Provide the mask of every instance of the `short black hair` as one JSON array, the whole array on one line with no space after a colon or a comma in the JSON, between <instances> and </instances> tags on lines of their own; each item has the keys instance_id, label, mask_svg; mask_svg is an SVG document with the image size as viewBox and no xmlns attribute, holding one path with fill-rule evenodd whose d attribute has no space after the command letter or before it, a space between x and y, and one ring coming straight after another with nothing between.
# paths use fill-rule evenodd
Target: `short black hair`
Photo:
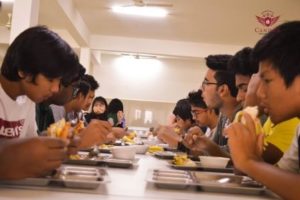
<instances>
[{"instance_id":1,"label":"short black hair","mask_svg":"<svg viewBox=\"0 0 300 200\"><path fill-rule=\"evenodd\" d=\"M108 104L105 98L101 96L96 97L93 101L92 106L93 109L95 103L98 102L102 102L105 106L106 110L105 111L107 114L107 110ZM92 108L92 114L94 112Z\"/></svg>"},{"instance_id":2,"label":"short black hair","mask_svg":"<svg viewBox=\"0 0 300 200\"><path fill-rule=\"evenodd\" d=\"M211 69L212 70L216 71L221 70L226 70L227 68L228 61L232 58L232 55L222 54L218 54L220 55L209 55L209 56L205 58L207 67Z\"/></svg>"},{"instance_id":3,"label":"short black hair","mask_svg":"<svg viewBox=\"0 0 300 200\"><path fill-rule=\"evenodd\" d=\"M188 96L188 100L191 106L194 106L200 108L206 109L208 108L206 104L203 99L202 94L202 90L196 90L198 91L193 91L189 92ZM219 112L219 109L215 108L214 107L214 111L218 116Z\"/></svg>"},{"instance_id":4,"label":"short black hair","mask_svg":"<svg viewBox=\"0 0 300 200\"><path fill-rule=\"evenodd\" d=\"M105 98L101 96L99 96L95 98L93 102L91 107L92 109L90 115L91 115L91 119L96 118L96 119L105 120L107 121L108 111L108 104ZM100 115L95 113L93 109L94 106L96 102L102 102L104 104L105 108L105 109L104 113L100 114Z\"/></svg>"},{"instance_id":5,"label":"short black hair","mask_svg":"<svg viewBox=\"0 0 300 200\"><path fill-rule=\"evenodd\" d=\"M17 36L8 48L1 67L1 74L10 81L19 81L21 78L17 71L21 71L28 75L32 75L32 82L35 83L36 74L42 74L46 77L51 79L60 77L64 80L65 84L69 84L73 78L79 73L80 67L78 57L69 45L58 35L44 26L35 26L27 29Z\"/></svg>"},{"instance_id":6,"label":"short black hair","mask_svg":"<svg viewBox=\"0 0 300 200\"><path fill-rule=\"evenodd\" d=\"M207 107L207 106L202 97L202 91L200 90L196 90L198 91L193 91L189 92L188 96L188 100L191 105L197 107L203 108L206 109Z\"/></svg>"},{"instance_id":7,"label":"short black hair","mask_svg":"<svg viewBox=\"0 0 300 200\"><path fill-rule=\"evenodd\" d=\"M193 117L191 113L191 106L188 100L189 99L180 99L176 104L175 109L174 107L173 114L176 116L178 116L185 121L187 120L191 120L192 123L194 123Z\"/></svg>"},{"instance_id":8,"label":"short black hair","mask_svg":"<svg viewBox=\"0 0 300 200\"><path fill-rule=\"evenodd\" d=\"M87 82L83 80L79 81L79 82L76 87L79 89L76 95L76 97L80 96L78 95L81 94L85 97L86 97L88 93L91 88L88 82Z\"/></svg>"},{"instance_id":9,"label":"short black hair","mask_svg":"<svg viewBox=\"0 0 300 200\"><path fill-rule=\"evenodd\" d=\"M224 84L227 85L230 91L230 93L232 97L236 97L238 92L238 90L235 84L235 74L230 71L219 70L218 72L217 70L214 76L217 82L217 85L220 86Z\"/></svg>"},{"instance_id":10,"label":"short black hair","mask_svg":"<svg viewBox=\"0 0 300 200\"><path fill-rule=\"evenodd\" d=\"M264 61L270 61L274 69L278 71L283 78L287 87L289 87L297 76L299 76L300 72L300 21L291 21L283 24L277 27L264 36L261 40L258 41L254 48L253 53L254 58L259 62Z\"/></svg>"},{"instance_id":11,"label":"short black hair","mask_svg":"<svg viewBox=\"0 0 300 200\"><path fill-rule=\"evenodd\" d=\"M85 74L82 79L83 80L89 83L90 87L91 90L94 91L99 88L99 84L92 75L86 74Z\"/></svg>"},{"instance_id":12,"label":"short black hair","mask_svg":"<svg viewBox=\"0 0 300 200\"><path fill-rule=\"evenodd\" d=\"M249 47L246 47L236 53L229 61L228 64L228 70L236 74L247 76L252 76L252 74L257 73L258 69L258 63L253 61L252 56L252 51L253 49Z\"/></svg>"},{"instance_id":13,"label":"short black hair","mask_svg":"<svg viewBox=\"0 0 300 200\"><path fill-rule=\"evenodd\" d=\"M63 77L61 81L61 84L65 87L69 86L69 85L82 79L86 71L86 70L79 62L79 68L78 73L73 75L74 76Z\"/></svg>"},{"instance_id":14,"label":"short black hair","mask_svg":"<svg viewBox=\"0 0 300 200\"><path fill-rule=\"evenodd\" d=\"M121 100L117 98L113 98L115 99L112 99L108 105L108 113L117 113L119 111L124 111L123 106L123 104Z\"/></svg>"}]
</instances>

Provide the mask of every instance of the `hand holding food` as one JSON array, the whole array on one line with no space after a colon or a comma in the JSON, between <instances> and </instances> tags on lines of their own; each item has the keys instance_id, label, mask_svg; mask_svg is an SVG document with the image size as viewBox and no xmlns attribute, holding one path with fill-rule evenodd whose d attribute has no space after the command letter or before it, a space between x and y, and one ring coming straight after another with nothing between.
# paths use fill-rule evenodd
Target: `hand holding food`
<instances>
[{"instance_id":1,"label":"hand holding food","mask_svg":"<svg viewBox=\"0 0 300 200\"><path fill-rule=\"evenodd\" d=\"M66 122L66 121L64 118L52 124L48 127L47 131L47 135L54 138L60 138L66 140L68 138L71 128L71 124L70 122Z\"/></svg>"},{"instance_id":2,"label":"hand holding food","mask_svg":"<svg viewBox=\"0 0 300 200\"><path fill-rule=\"evenodd\" d=\"M112 126L108 123L110 122L93 119L88 125L88 126L81 131L80 134L81 139L80 148L86 148L90 147L94 145L98 145L103 144L106 140L107 136L112 130Z\"/></svg>"},{"instance_id":3,"label":"hand holding food","mask_svg":"<svg viewBox=\"0 0 300 200\"><path fill-rule=\"evenodd\" d=\"M264 133L263 132L262 126L258 117L258 107L256 106L252 107L247 107L241 111L237 113L235 117L234 122L239 122L245 125L246 125L246 121L244 117L244 113L248 113L251 117L255 124L256 132L256 134Z\"/></svg>"},{"instance_id":4,"label":"hand holding food","mask_svg":"<svg viewBox=\"0 0 300 200\"><path fill-rule=\"evenodd\" d=\"M252 118L248 113L244 114L246 124L248 124L246 126L241 123L233 123L228 127L224 130L228 138L228 143L230 148L231 156L233 160L235 166L239 169L243 169L243 166L250 160L262 160L261 156L263 143L263 134L256 135L256 129L255 124Z\"/></svg>"},{"instance_id":5,"label":"hand holding food","mask_svg":"<svg viewBox=\"0 0 300 200\"><path fill-rule=\"evenodd\" d=\"M0 155L1 166L0 175L1 179L5 180L12 180L21 179L29 177L35 177L42 176L55 169L59 167L66 156L66 143L62 140L57 138L41 137L35 137L33 138L25 138L18 140L7 141L1 148L1 157Z\"/></svg>"},{"instance_id":6,"label":"hand holding food","mask_svg":"<svg viewBox=\"0 0 300 200\"><path fill-rule=\"evenodd\" d=\"M79 134L79 133L84 127L83 121L80 120L74 127L72 127L70 122L68 122L64 119L62 119L58 121L57 122L50 125L47 130L47 135L54 138L59 138L64 140L68 140L68 153L71 154L76 154L78 150L78 147L80 143L80 138L75 136Z\"/></svg>"},{"instance_id":7,"label":"hand holding food","mask_svg":"<svg viewBox=\"0 0 300 200\"><path fill-rule=\"evenodd\" d=\"M174 128L173 127L165 126L161 126L161 127L157 132L157 138L168 144L171 148L172 147L176 148L178 144L178 143L182 141L182 136L177 134L174 130Z\"/></svg>"},{"instance_id":8,"label":"hand holding food","mask_svg":"<svg viewBox=\"0 0 300 200\"><path fill-rule=\"evenodd\" d=\"M185 142L188 146L194 144L198 137L203 136L204 134L201 129L197 126L193 126L195 127L191 127L188 131L185 138L184 139L184 144Z\"/></svg>"}]
</instances>

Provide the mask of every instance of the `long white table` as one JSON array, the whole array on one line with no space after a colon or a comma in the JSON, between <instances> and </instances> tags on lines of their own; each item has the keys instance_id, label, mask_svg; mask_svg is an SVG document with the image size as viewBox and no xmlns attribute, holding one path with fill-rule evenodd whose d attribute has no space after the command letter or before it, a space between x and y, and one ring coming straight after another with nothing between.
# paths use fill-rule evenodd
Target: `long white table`
<instances>
[{"instance_id":1,"label":"long white table","mask_svg":"<svg viewBox=\"0 0 300 200\"><path fill-rule=\"evenodd\" d=\"M18 199L31 200L37 199L42 200L83 200L81 199L97 200L101 199L106 200L133 200L137 199L152 200L197 200L195 199L215 200L219 199L226 200L250 200L273 199L275 197L268 196L242 195L218 193L211 193L199 191L195 191L193 188L181 190L165 189L156 188L153 184L147 184L146 180L146 176L149 169L154 169L158 168L163 169L170 169L167 165L167 161L158 159L149 155L138 155L140 159L136 168L131 169L109 168L105 168L110 176L111 182L101 185L97 190L82 190L63 188L39 188L31 187L27 188L12 186L0 186L0 199L9 199L14 200Z\"/></svg>"}]
</instances>

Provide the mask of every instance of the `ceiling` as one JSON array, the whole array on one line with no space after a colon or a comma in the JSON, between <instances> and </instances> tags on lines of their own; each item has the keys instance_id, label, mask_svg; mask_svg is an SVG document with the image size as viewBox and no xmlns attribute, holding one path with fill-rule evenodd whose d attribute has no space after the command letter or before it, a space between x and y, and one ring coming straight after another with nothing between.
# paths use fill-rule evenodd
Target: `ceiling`
<instances>
[{"instance_id":1,"label":"ceiling","mask_svg":"<svg viewBox=\"0 0 300 200\"><path fill-rule=\"evenodd\" d=\"M153 19L142 17L135 17L115 14L111 10L112 5L123 5L132 3L132 0L40 0L40 7L39 24L45 24L54 29L67 29L80 46L87 46L93 49L124 51L128 48L130 52L142 48L144 53L159 53L159 46L163 49L161 54L167 54L172 51L187 52L198 51L202 49L204 54L206 48L211 48L234 47L233 50L237 50L241 47L246 46L253 46L262 35L256 32L273 27L265 27L257 21L256 16L260 16L264 10L269 10L273 12L274 16L280 16L279 20L274 26L286 21L300 19L300 0L253 0L249 1L243 0L143 0L147 3L163 3L172 4L172 7L167 8L170 14L166 18L160 19ZM5 22L3 14L8 14L0 11L1 25ZM152 40L156 47L145 48ZM112 43L119 43L119 48L117 44L112 47ZM108 41L108 39L110 44L101 45ZM208 44L208 47L202 44Z\"/></svg>"},{"instance_id":2,"label":"ceiling","mask_svg":"<svg viewBox=\"0 0 300 200\"><path fill-rule=\"evenodd\" d=\"M153 19L120 15L111 12L111 7L116 4L121 4L125 5L133 2L129 0L74 0L76 7L86 23L90 31L94 34L146 38L152 38L166 40L172 40L196 42L202 42L228 44L247 45L252 44L261 36L254 32L254 28L259 25L256 19L255 15L260 15L261 12L268 9L274 11L274 13L282 16L282 20L293 18L300 18L300 2L297 0L253 0L249 1L241 0L145 0L145 2L156 3L169 3L174 6L168 9L170 14L167 18L161 19Z\"/></svg>"}]
</instances>

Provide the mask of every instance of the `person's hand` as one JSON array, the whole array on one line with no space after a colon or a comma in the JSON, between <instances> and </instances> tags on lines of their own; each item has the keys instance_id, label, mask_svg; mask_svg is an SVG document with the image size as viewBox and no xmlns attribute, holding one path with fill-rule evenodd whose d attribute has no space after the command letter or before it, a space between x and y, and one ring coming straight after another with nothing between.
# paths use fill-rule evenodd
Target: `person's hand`
<instances>
[{"instance_id":1,"label":"person's hand","mask_svg":"<svg viewBox=\"0 0 300 200\"><path fill-rule=\"evenodd\" d=\"M198 137L203 136L204 134L203 132L199 127L195 126L193 127L191 127L188 131L183 141L183 143L186 147L191 149L192 147L195 143Z\"/></svg>"},{"instance_id":2,"label":"person's hand","mask_svg":"<svg viewBox=\"0 0 300 200\"><path fill-rule=\"evenodd\" d=\"M127 134L126 130L124 128L116 127L112 127L112 132L115 138L117 139L121 139L123 137Z\"/></svg>"},{"instance_id":3,"label":"person's hand","mask_svg":"<svg viewBox=\"0 0 300 200\"><path fill-rule=\"evenodd\" d=\"M156 130L157 136L157 138L168 144L169 144L170 147L177 147L178 143L182 141L182 137L176 133L175 132L173 127L165 126L161 126Z\"/></svg>"},{"instance_id":4,"label":"person's hand","mask_svg":"<svg viewBox=\"0 0 300 200\"><path fill-rule=\"evenodd\" d=\"M255 124L253 120L249 114L245 113L244 115L245 121L245 126L241 123L234 123L232 124L224 130L226 135L228 138L228 142L231 154L235 167L242 171L249 161L254 160L262 160L261 157L263 149L263 141L264 135L262 134L256 135L256 129Z\"/></svg>"},{"instance_id":5,"label":"person's hand","mask_svg":"<svg viewBox=\"0 0 300 200\"><path fill-rule=\"evenodd\" d=\"M214 155L214 152L218 150L219 149L218 145L211 140L207 137L205 135L195 136L197 135L193 135L189 136L189 134L184 140L183 144L188 148L193 151L198 152L203 152L207 153L211 155ZM190 138L191 137L193 138Z\"/></svg>"},{"instance_id":6,"label":"person's hand","mask_svg":"<svg viewBox=\"0 0 300 200\"><path fill-rule=\"evenodd\" d=\"M106 140L107 135L111 132L112 128L109 122L93 119L88 125L87 127L83 129L80 133L81 140L79 148L87 148L97 144L98 145L99 145L105 142Z\"/></svg>"},{"instance_id":7,"label":"person's hand","mask_svg":"<svg viewBox=\"0 0 300 200\"><path fill-rule=\"evenodd\" d=\"M116 138L113 132L111 132L107 135L105 143L114 143L116 140Z\"/></svg>"},{"instance_id":8,"label":"person's hand","mask_svg":"<svg viewBox=\"0 0 300 200\"><path fill-rule=\"evenodd\" d=\"M66 156L66 145L65 141L57 138L43 137L35 137L31 138L21 139L17 141L10 141L5 144L1 144L0 155L0 179L5 180L13 180L25 178L30 177L35 177L42 176L55 169L59 167Z\"/></svg>"},{"instance_id":9,"label":"person's hand","mask_svg":"<svg viewBox=\"0 0 300 200\"><path fill-rule=\"evenodd\" d=\"M81 142L81 138L78 136L76 135L74 136L70 138L69 138L67 147L67 151L68 155L72 155L77 154L78 151L80 147Z\"/></svg>"}]
</instances>

